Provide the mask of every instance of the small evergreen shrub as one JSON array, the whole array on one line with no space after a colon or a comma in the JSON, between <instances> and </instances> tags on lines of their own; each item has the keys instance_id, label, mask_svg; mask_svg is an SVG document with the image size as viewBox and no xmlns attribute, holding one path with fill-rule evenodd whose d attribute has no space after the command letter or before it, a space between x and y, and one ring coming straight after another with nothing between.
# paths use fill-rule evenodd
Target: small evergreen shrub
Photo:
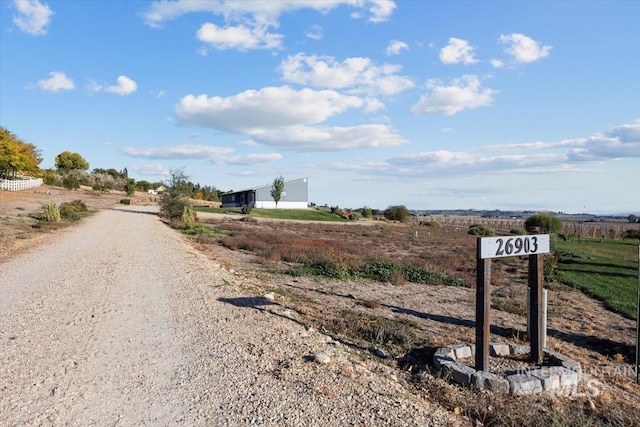
<instances>
[{"instance_id":1,"label":"small evergreen shrub","mask_svg":"<svg viewBox=\"0 0 640 427\"><path fill-rule=\"evenodd\" d=\"M247 204L243 204L241 208L242 215L243 214L250 214L253 208L251 205Z\"/></svg>"},{"instance_id":2,"label":"small evergreen shrub","mask_svg":"<svg viewBox=\"0 0 640 427\"><path fill-rule=\"evenodd\" d=\"M441 223L437 221L420 221L419 225L429 227L439 228L443 227L442 223Z\"/></svg>"},{"instance_id":3,"label":"small evergreen shrub","mask_svg":"<svg viewBox=\"0 0 640 427\"><path fill-rule=\"evenodd\" d=\"M67 220L73 220L73 221L81 219L88 210L87 206L83 201L79 200L74 200L76 201L62 203L59 208L61 218Z\"/></svg>"},{"instance_id":4,"label":"small evergreen shrub","mask_svg":"<svg viewBox=\"0 0 640 427\"><path fill-rule=\"evenodd\" d=\"M44 220L48 222L57 222L61 220L60 209L56 202L53 200L43 205L43 210Z\"/></svg>"},{"instance_id":5,"label":"small evergreen shrub","mask_svg":"<svg viewBox=\"0 0 640 427\"><path fill-rule=\"evenodd\" d=\"M76 189L78 189L80 185L78 180L75 176L71 175L67 175L63 180L63 184L64 188L71 190Z\"/></svg>"},{"instance_id":6,"label":"small evergreen shrub","mask_svg":"<svg viewBox=\"0 0 640 427\"><path fill-rule=\"evenodd\" d=\"M120 200L120 204L129 205L131 204L131 199L125 198Z\"/></svg>"},{"instance_id":7,"label":"small evergreen shrub","mask_svg":"<svg viewBox=\"0 0 640 427\"><path fill-rule=\"evenodd\" d=\"M488 226L480 224L474 224L470 226L469 227L468 234L479 236L485 236L489 237L491 236L495 236L495 230Z\"/></svg>"},{"instance_id":8,"label":"small evergreen shrub","mask_svg":"<svg viewBox=\"0 0 640 427\"><path fill-rule=\"evenodd\" d=\"M410 214L407 208L403 205L399 205L397 206L391 206L387 208L384 212L384 217L389 220L404 222L409 222Z\"/></svg>"},{"instance_id":9,"label":"small evergreen shrub","mask_svg":"<svg viewBox=\"0 0 640 427\"><path fill-rule=\"evenodd\" d=\"M361 213L363 218L371 218L372 216L372 209L366 206L362 208L362 212Z\"/></svg>"}]
</instances>

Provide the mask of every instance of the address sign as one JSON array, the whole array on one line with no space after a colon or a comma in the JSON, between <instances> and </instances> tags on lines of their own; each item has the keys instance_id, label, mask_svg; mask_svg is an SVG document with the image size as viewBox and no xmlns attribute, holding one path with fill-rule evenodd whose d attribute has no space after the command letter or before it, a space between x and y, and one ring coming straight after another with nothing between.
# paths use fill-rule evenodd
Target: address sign
<instances>
[{"instance_id":1,"label":"address sign","mask_svg":"<svg viewBox=\"0 0 640 427\"><path fill-rule=\"evenodd\" d=\"M481 238L480 255L481 259L528 255L550 253L550 242L548 233L540 235L510 236Z\"/></svg>"}]
</instances>

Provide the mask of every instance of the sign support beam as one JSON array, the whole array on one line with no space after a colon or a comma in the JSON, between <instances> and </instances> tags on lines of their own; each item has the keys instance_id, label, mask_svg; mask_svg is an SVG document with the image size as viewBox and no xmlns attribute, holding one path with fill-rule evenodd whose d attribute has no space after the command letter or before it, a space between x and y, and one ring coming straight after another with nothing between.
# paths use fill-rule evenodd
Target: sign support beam
<instances>
[{"instance_id":1,"label":"sign support beam","mask_svg":"<svg viewBox=\"0 0 640 427\"><path fill-rule=\"evenodd\" d=\"M538 364L542 363L544 354L544 341L543 320L544 316L543 297L543 254L534 254L529 256L528 278L530 291L530 307L529 314L530 335L529 339L531 346L531 361Z\"/></svg>"},{"instance_id":2,"label":"sign support beam","mask_svg":"<svg viewBox=\"0 0 640 427\"><path fill-rule=\"evenodd\" d=\"M481 247L480 238L478 238L477 251L478 249L477 264L476 299L476 342L475 365L476 370L489 372L489 353L490 331L490 306L491 284L491 259L481 259L480 254Z\"/></svg>"}]
</instances>

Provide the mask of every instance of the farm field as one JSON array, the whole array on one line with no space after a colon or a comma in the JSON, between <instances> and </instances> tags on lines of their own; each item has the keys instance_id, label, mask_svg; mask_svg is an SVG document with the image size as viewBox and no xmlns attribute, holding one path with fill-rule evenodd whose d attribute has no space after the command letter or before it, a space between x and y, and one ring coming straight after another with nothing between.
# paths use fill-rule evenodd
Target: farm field
<instances>
[{"instance_id":1,"label":"farm field","mask_svg":"<svg viewBox=\"0 0 640 427\"><path fill-rule=\"evenodd\" d=\"M612 306L602 295L593 298L571 286L556 282L549 285L548 347L581 362L586 378L579 388L565 396L497 396L453 386L431 368L431 357L440 345L474 343L475 271L476 236L468 235L464 226L425 227L415 223L405 224L382 221L328 222L279 221L257 218L255 209L252 221L243 220L244 216L199 212L201 222L211 232L183 237L215 264L234 274L228 285L238 287L247 298L273 293L277 311L264 309L266 315L281 316L283 309L291 320L326 335L339 347L380 367L380 375L393 376L407 393L437 404L449 411L485 425L639 425L640 388L633 381L633 362L635 347L635 324L629 308ZM494 259L492 273L492 341L526 344L526 258ZM581 248L576 249L576 240L558 240L559 269L566 280L584 281L573 274L591 275L592 268L606 274L617 283L638 268L633 256L634 245L582 240ZM2 251L7 257L14 240L25 250L30 243L38 244L37 231L29 231L27 237L16 238L20 233L10 234L19 225L22 234L29 229L30 211L40 209L41 198L30 202L25 199L41 196L23 194L19 201L12 201L2 193ZM89 192L60 193L61 197L75 198L94 197L101 201L99 205L89 199L88 205L101 210L117 203L120 197L114 194L110 201ZM593 390L587 388L587 380L597 381ZM385 357L376 356L373 350L383 350ZM149 201L142 197L133 203L145 204ZM279 375L286 376L286 367L282 367ZM632 289L630 281L621 288ZM598 289L599 278L591 284Z\"/></svg>"}]
</instances>

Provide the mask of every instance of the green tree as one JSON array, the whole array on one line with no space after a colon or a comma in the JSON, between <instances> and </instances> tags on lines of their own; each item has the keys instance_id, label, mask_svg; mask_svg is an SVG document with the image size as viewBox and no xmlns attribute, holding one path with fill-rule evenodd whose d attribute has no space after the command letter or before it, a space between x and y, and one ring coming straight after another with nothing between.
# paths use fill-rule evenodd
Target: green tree
<instances>
[{"instance_id":1,"label":"green tree","mask_svg":"<svg viewBox=\"0 0 640 427\"><path fill-rule=\"evenodd\" d=\"M278 176L280 177L275 178L273 182L270 194L271 196L274 200L276 204L276 209L281 198L284 187L284 179L282 176Z\"/></svg>"},{"instance_id":2,"label":"green tree","mask_svg":"<svg viewBox=\"0 0 640 427\"><path fill-rule=\"evenodd\" d=\"M525 228L528 230L533 227L538 227L541 233L556 233L561 232L563 228L562 221L558 218L547 213L543 213L541 214L536 214L529 217L525 221Z\"/></svg>"},{"instance_id":3,"label":"green tree","mask_svg":"<svg viewBox=\"0 0 640 427\"><path fill-rule=\"evenodd\" d=\"M366 206L364 207L363 207L361 211L363 218L371 218L372 216L372 209Z\"/></svg>"},{"instance_id":4,"label":"green tree","mask_svg":"<svg viewBox=\"0 0 640 427\"><path fill-rule=\"evenodd\" d=\"M19 173L32 174L39 174L40 170L39 165L42 161L40 150L33 144L26 143L3 127L0 127L0 177L5 177L14 176Z\"/></svg>"},{"instance_id":5,"label":"green tree","mask_svg":"<svg viewBox=\"0 0 640 427\"><path fill-rule=\"evenodd\" d=\"M395 206L389 206L384 212L384 216L386 219L399 221L404 222L409 222L410 214L407 208L403 205L397 205Z\"/></svg>"},{"instance_id":6,"label":"green tree","mask_svg":"<svg viewBox=\"0 0 640 427\"><path fill-rule=\"evenodd\" d=\"M135 179L129 178L126 183L124 188L127 194L127 195L131 196L135 194L136 186L136 184Z\"/></svg>"},{"instance_id":7,"label":"green tree","mask_svg":"<svg viewBox=\"0 0 640 427\"><path fill-rule=\"evenodd\" d=\"M181 219L186 209L188 212L191 207L190 197L192 192L193 184L189 182L189 176L184 173L184 168L169 171L170 178L162 184L167 188L162 194L159 202L161 215L173 222Z\"/></svg>"},{"instance_id":8,"label":"green tree","mask_svg":"<svg viewBox=\"0 0 640 427\"><path fill-rule=\"evenodd\" d=\"M57 169L61 171L80 170L85 170L89 169L89 164L80 154L76 153L72 153L68 151L64 151L58 155L55 159L55 165Z\"/></svg>"},{"instance_id":9,"label":"green tree","mask_svg":"<svg viewBox=\"0 0 640 427\"><path fill-rule=\"evenodd\" d=\"M638 221L638 217L636 215L632 214L630 214L627 219L628 219L629 223L636 223Z\"/></svg>"}]
</instances>

